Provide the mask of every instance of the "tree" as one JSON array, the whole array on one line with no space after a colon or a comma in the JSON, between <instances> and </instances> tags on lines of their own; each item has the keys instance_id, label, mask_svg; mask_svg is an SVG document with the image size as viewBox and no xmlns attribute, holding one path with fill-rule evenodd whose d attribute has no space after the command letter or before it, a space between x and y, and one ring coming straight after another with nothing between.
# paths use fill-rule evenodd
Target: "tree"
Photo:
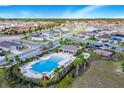
<instances>
[{"instance_id":1,"label":"tree","mask_svg":"<svg viewBox=\"0 0 124 93\"><path fill-rule=\"evenodd\" d=\"M5 58L6 64L3 64L3 68L6 72L7 69L6 66L10 61L7 55L5 55Z\"/></svg>"},{"instance_id":2,"label":"tree","mask_svg":"<svg viewBox=\"0 0 124 93\"><path fill-rule=\"evenodd\" d=\"M16 55L15 58L16 62L19 64L20 59L18 55Z\"/></svg>"},{"instance_id":3,"label":"tree","mask_svg":"<svg viewBox=\"0 0 124 93\"><path fill-rule=\"evenodd\" d=\"M72 82L72 77L73 79L72 74L73 73L69 73L69 74L65 76L63 80L62 80L58 83L57 83L55 87L60 88L65 88L69 87L69 86Z\"/></svg>"},{"instance_id":4,"label":"tree","mask_svg":"<svg viewBox=\"0 0 124 93\"><path fill-rule=\"evenodd\" d=\"M96 37L95 36L95 35L92 36L88 39L95 41L97 41Z\"/></svg>"},{"instance_id":5,"label":"tree","mask_svg":"<svg viewBox=\"0 0 124 93\"><path fill-rule=\"evenodd\" d=\"M62 79L62 77L64 73L64 69L63 71L64 67L65 66L60 66L62 67L58 67L54 70L54 74L56 74L58 81L61 77Z\"/></svg>"},{"instance_id":6,"label":"tree","mask_svg":"<svg viewBox=\"0 0 124 93\"><path fill-rule=\"evenodd\" d=\"M84 43L79 43L80 46L86 46L86 44Z\"/></svg>"},{"instance_id":7,"label":"tree","mask_svg":"<svg viewBox=\"0 0 124 93\"><path fill-rule=\"evenodd\" d=\"M65 69L64 71L64 66L63 65L61 66L60 67L59 75L62 79L63 74L64 76Z\"/></svg>"},{"instance_id":8,"label":"tree","mask_svg":"<svg viewBox=\"0 0 124 93\"><path fill-rule=\"evenodd\" d=\"M60 44L63 44L63 38L60 38Z\"/></svg>"},{"instance_id":9,"label":"tree","mask_svg":"<svg viewBox=\"0 0 124 93\"><path fill-rule=\"evenodd\" d=\"M75 68L76 66L76 75L80 74L79 73L79 67L81 63L79 58L75 59L73 63L72 63Z\"/></svg>"},{"instance_id":10,"label":"tree","mask_svg":"<svg viewBox=\"0 0 124 93\"><path fill-rule=\"evenodd\" d=\"M40 82L42 82L42 86L45 87L47 87L49 82L49 80L45 79L44 79Z\"/></svg>"},{"instance_id":11,"label":"tree","mask_svg":"<svg viewBox=\"0 0 124 93\"><path fill-rule=\"evenodd\" d=\"M23 31L22 34L25 35L26 38L26 31Z\"/></svg>"},{"instance_id":12,"label":"tree","mask_svg":"<svg viewBox=\"0 0 124 93\"><path fill-rule=\"evenodd\" d=\"M26 58L24 62L26 63L30 62L30 59L28 58Z\"/></svg>"},{"instance_id":13,"label":"tree","mask_svg":"<svg viewBox=\"0 0 124 93\"><path fill-rule=\"evenodd\" d=\"M112 47L111 50L114 55L116 51L116 47Z\"/></svg>"},{"instance_id":14,"label":"tree","mask_svg":"<svg viewBox=\"0 0 124 93\"><path fill-rule=\"evenodd\" d=\"M61 68L57 67L54 71L54 74L56 74L58 80L60 78L59 73Z\"/></svg>"},{"instance_id":15,"label":"tree","mask_svg":"<svg viewBox=\"0 0 124 93\"><path fill-rule=\"evenodd\" d=\"M124 73L124 61L121 65L122 66L122 70Z\"/></svg>"},{"instance_id":16,"label":"tree","mask_svg":"<svg viewBox=\"0 0 124 93\"><path fill-rule=\"evenodd\" d=\"M79 49L76 54L77 56L81 54L83 52L81 51L83 50Z\"/></svg>"},{"instance_id":17,"label":"tree","mask_svg":"<svg viewBox=\"0 0 124 93\"><path fill-rule=\"evenodd\" d=\"M79 57L81 62L84 66L84 70L86 67L87 60L88 59L84 58L84 54L80 54Z\"/></svg>"},{"instance_id":18,"label":"tree","mask_svg":"<svg viewBox=\"0 0 124 93\"><path fill-rule=\"evenodd\" d=\"M8 62L9 60L8 56L6 54L5 56L5 61Z\"/></svg>"},{"instance_id":19,"label":"tree","mask_svg":"<svg viewBox=\"0 0 124 93\"><path fill-rule=\"evenodd\" d=\"M83 59L84 61L84 54L81 53L79 56L79 58L81 59L81 63Z\"/></svg>"},{"instance_id":20,"label":"tree","mask_svg":"<svg viewBox=\"0 0 124 93\"><path fill-rule=\"evenodd\" d=\"M31 36L32 33L32 30L30 28L28 32Z\"/></svg>"}]
</instances>

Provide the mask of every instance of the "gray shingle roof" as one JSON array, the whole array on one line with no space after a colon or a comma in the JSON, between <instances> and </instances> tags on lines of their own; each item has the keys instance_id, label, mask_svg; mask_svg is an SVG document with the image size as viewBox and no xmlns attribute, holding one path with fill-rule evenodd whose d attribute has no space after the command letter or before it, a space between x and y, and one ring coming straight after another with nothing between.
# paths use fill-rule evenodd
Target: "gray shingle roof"
<instances>
[{"instance_id":1,"label":"gray shingle roof","mask_svg":"<svg viewBox=\"0 0 124 93\"><path fill-rule=\"evenodd\" d=\"M13 46L17 46L16 47L20 45L20 44L12 42L6 41L2 41L1 43L0 41L0 46L7 48L9 48Z\"/></svg>"},{"instance_id":2,"label":"gray shingle roof","mask_svg":"<svg viewBox=\"0 0 124 93\"><path fill-rule=\"evenodd\" d=\"M71 45L64 45L58 49L63 50L65 50L73 52L77 52L79 48L77 46Z\"/></svg>"},{"instance_id":3,"label":"gray shingle roof","mask_svg":"<svg viewBox=\"0 0 124 93\"><path fill-rule=\"evenodd\" d=\"M124 35L122 34L116 34L114 35L113 36L124 38Z\"/></svg>"}]
</instances>

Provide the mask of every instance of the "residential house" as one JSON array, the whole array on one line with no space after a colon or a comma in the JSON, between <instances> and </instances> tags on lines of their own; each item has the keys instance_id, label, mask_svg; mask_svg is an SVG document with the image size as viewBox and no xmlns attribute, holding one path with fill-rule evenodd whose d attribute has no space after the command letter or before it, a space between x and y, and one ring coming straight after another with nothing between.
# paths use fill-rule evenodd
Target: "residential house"
<instances>
[{"instance_id":1,"label":"residential house","mask_svg":"<svg viewBox=\"0 0 124 93\"><path fill-rule=\"evenodd\" d=\"M124 34L115 34L113 35L112 35L111 39L117 41L119 41L124 42Z\"/></svg>"},{"instance_id":2,"label":"residential house","mask_svg":"<svg viewBox=\"0 0 124 93\"><path fill-rule=\"evenodd\" d=\"M104 35L100 35L96 36L97 39L104 42L105 41L109 41L111 39L111 35L107 34L102 34Z\"/></svg>"},{"instance_id":3,"label":"residential house","mask_svg":"<svg viewBox=\"0 0 124 93\"><path fill-rule=\"evenodd\" d=\"M60 42L58 39L51 39L50 42L50 44L52 47L57 45L61 43Z\"/></svg>"},{"instance_id":4,"label":"residential house","mask_svg":"<svg viewBox=\"0 0 124 93\"><path fill-rule=\"evenodd\" d=\"M2 48L4 50L9 51L13 50L17 50L22 47L22 44L20 44L13 42L6 41L2 41L1 43L0 41L0 48Z\"/></svg>"},{"instance_id":5,"label":"residential house","mask_svg":"<svg viewBox=\"0 0 124 93\"><path fill-rule=\"evenodd\" d=\"M102 49L95 49L94 52L104 57L110 57L113 53L110 51Z\"/></svg>"},{"instance_id":6,"label":"residential house","mask_svg":"<svg viewBox=\"0 0 124 93\"><path fill-rule=\"evenodd\" d=\"M12 30L20 32L27 31L33 27L29 26L13 26L15 27L10 27Z\"/></svg>"},{"instance_id":7,"label":"residential house","mask_svg":"<svg viewBox=\"0 0 124 93\"><path fill-rule=\"evenodd\" d=\"M60 47L59 50L63 52L70 53L74 55L76 54L79 49L79 47L72 45L64 45Z\"/></svg>"},{"instance_id":8,"label":"residential house","mask_svg":"<svg viewBox=\"0 0 124 93\"><path fill-rule=\"evenodd\" d=\"M39 34L37 35L32 35L31 38L33 40L46 40L48 37L45 35Z\"/></svg>"}]
</instances>

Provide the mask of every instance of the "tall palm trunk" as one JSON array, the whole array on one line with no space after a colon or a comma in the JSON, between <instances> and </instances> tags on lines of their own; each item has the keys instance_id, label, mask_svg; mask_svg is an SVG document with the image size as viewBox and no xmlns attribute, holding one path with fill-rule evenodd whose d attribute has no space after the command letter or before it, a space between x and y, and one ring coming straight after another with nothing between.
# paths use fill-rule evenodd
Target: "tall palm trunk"
<instances>
[{"instance_id":1,"label":"tall palm trunk","mask_svg":"<svg viewBox=\"0 0 124 93\"><path fill-rule=\"evenodd\" d=\"M84 63L84 69L86 69L86 63Z\"/></svg>"},{"instance_id":2,"label":"tall palm trunk","mask_svg":"<svg viewBox=\"0 0 124 93\"><path fill-rule=\"evenodd\" d=\"M80 74L79 73L79 65L77 65L76 68L76 75Z\"/></svg>"}]
</instances>

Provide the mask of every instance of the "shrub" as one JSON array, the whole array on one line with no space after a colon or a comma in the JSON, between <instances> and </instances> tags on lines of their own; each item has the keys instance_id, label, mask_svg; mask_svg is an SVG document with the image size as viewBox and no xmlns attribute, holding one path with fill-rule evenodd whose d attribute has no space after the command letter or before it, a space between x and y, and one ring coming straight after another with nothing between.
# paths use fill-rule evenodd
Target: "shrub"
<instances>
[{"instance_id":1,"label":"shrub","mask_svg":"<svg viewBox=\"0 0 124 93\"><path fill-rule=\"evenodd\" d=\"M121 65L122 66L122 70L124 73L124 61Z\"/></svg>"},{"instance_id":2,"label":"shrub","mask_svg":"<svg viewBox=\"0 0 124 93\"><path fill-rule=\"evenodd\" d=\"M62 80L57 84L56 85L55 87L60 88L64 88L69 87L69 86L72 82L73 77L72 79L72 73L68 73L70 74L66 75L64 79Z\"/></svg>"}]
</instances>

